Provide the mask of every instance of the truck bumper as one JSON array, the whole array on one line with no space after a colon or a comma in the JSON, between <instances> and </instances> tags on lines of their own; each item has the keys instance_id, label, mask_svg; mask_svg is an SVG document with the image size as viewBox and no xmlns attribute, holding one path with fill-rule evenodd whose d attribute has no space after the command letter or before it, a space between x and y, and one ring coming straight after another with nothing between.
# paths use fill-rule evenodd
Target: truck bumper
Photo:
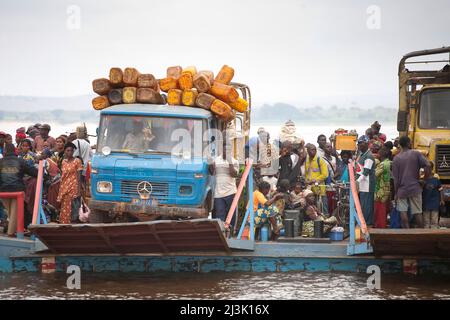
<instances>
[{"instance_id":1,"label":"truck bumper","mask_svg":"<svg viewBox=\"0 0 450 320\"><path fill-rule=\"evenodd\" d=\"M137 204L125 202L102 201L96 200L89 200L89 209L107 212L118 213L129 213L133 215L162 216L170 217L199 218L203 218L208 217L209 214L205 208L186 207L164 206L152 206L144 204Z\"/></svg>"}]
</instances>

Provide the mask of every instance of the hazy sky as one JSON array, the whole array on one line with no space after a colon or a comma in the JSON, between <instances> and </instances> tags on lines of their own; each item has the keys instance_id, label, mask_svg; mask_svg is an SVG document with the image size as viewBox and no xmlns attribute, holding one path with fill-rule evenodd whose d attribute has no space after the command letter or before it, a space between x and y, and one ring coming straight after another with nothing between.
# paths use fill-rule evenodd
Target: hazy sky
<instances>
[{"instance_id":1,"label":"hazy sky","mask_svg":"<svg viewBox=\"0 0 450 320\"><path fill-rule=\"evenodd\" d=\"M346 0L314 1L282 0L231 0L225 1L203 0L94 1L36 0L0 0L0 69L0 94L7 95L67 96L91 93L92 79L107 76L110 66L135 66L142 72L152 72L158 77L164 76L167 65L195 65L200 69L212 69L215 73L224 63L235 67L235 80L251 85L254 102L296 102L311 98L319 102L331 96L349 96L380 95L393 99L397 93L397 64L401 56L409 51L450 45L450 0L418 1L407 0L385 1Z\"/></svg>"}]
</instances>

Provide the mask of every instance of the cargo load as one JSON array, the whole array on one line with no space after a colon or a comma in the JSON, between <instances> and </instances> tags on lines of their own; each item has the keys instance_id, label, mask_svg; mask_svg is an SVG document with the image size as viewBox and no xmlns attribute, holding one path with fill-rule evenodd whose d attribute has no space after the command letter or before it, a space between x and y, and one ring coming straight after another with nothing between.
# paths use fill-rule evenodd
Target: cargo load
<instances>
[{"instance_id":1,"label":"cargo load","mask_svg":"<svg viewBox=\"0 0 450 320\"><path fill-rule=\"evenodd\" d=\"M110 81L108 79L104 78L99 78L101 79L95 79L92 83L93 91L99 95L106 95L111 89Z\"/></svg>"},{"instance_id":2,"label":"cargo load","mask_svg":"<svg viewBox=\"0 0 450 320\"><path fill-rule=\"evenodd\" d=\"M157 82L155 78L152 74L140 74L138 77L137 84L139 88L150 88L154 90L156 90L157 86Z\"/></svg>"},{"instance_id":3,"label":"cargo load","mask_svg":"<svg viewBox=\"0 0 450 320\"><path fill-rule=\"evenodd\" d=\"M239 94L235 88L231 86L217 82L215 81L212 87L211 88L210 93L216 97L217 98L227 103L234 102L236 102L239 97Z\"/></svg>"},{"instance_id":4,"label":"cargo load","mask_svg":"<svg viewBox=\"0 0 450 320\"><path fill-rule=\"evenodd\" d=\"M198 93L197 89L193 88L194 89L188 89L183 91L182 96L182 104L185 106L195 106L196 102L196 99L198 95Z\"/></svg>"},{"instance_id":5,"label":"cargo load","mask_svg":"<svg viewBox=\"0 0 450 320\"><path fill-rule=\"evenodd\" d=\"M116 89L112 89L108 94L108 98L111 105L114 105L123 103L123 90L118 88Z\"/></svg>"},{"instance_id":6,"label":"cargo load","mask_svg":"<svg viewBox=\"0 0 450 320\"><path fill-rule=\"evenodd\" d=\"M209 70L198 71L194 65L183 68L179 66L171 66L166 69L166 77L158 80L152 73L140 73L136 68L130 67L123 69L115 67L109 69L109 78L99 78L92 81L93 92L99 95L92 100L93 109L101 110L114 105L139 103L144 104L154 104L196 107L211 111L215 115L225 121L230 121L235 118L237 112L244 113L248 111L249 105L248 101L239 95L236 85L231 83L234 76L234 69L225 64L215 78L213 72Z\"/></svg>"},{"instance_id":7,"label":"cargo load","mask_svg":"<svg viewBox=\"0 0 450 320\"><path fill-rule=\"evenodd\" d=\"M224 65L217 75L215 79L215 82L229 85L234 76L234 69L226 65Z\"/></svg>"},{"instance_id":8,"label":"cargo load","mask_svg":"<svg viewBox=\"0 0 450 320\"><path fill-rule=\"evenodd\" d=\"M124 70L123 77L123 82L125 86L132 87L136 87L138 83L138 78L140 74L135 68L127 68Z\"/></svg>"},{"instance_id":9,"label":"cargo load","mask_svg":"<svg viewBox=\"0 0 450 320\"><path fill-rule=\"evenodd\" d=\"M134 103L136 102L137 88L135 87L124 87L123 90L123 96L122 94L123 103L130 104Z\"/></svg>"},{"instance_id":10,"label":"cargo load","mask_svg":"<svg viewBox=\"0 0 450 320\"><path fill-rule=\"evenodd\" d=\"M168 93L167 101L169 105L181 105L182 99L182 90L178 89L170 89Z\"/></svg>"},{"instance_id":11,"label":"cargo load","mask_svg":"<svg viewBox=\"0 0 450 320\"><path fill-rule=\"evenodd\" d=\"M208 110L210 110L212 104L216 99L215 97L206 93L200 93L197 97L196 101L196 105L201 108Z\"/></svg>"},{"instance_id":12,"label":"cargo load","mask_svg":"<svg viewBox=\"0 0 450 320\"><path fill-rule=\"evenodd\" d=\"M231 107L226 103L218 99L215 99L211 106L211 111L218 117L223 120L227 122L233 120L235 116L233 112Z\"/></svg>"},{"instance_id":13,"label":"cargo load","mask_svg":"<svg viewBox=\"0 0 450 320\"><path fill-rule=\"evenodd\" d=\"M123 86L123 72L121 68L118 68L114 67L110 69L109 78L110 82L113 87L119 87Z\"/></svg>"}]
</instances>

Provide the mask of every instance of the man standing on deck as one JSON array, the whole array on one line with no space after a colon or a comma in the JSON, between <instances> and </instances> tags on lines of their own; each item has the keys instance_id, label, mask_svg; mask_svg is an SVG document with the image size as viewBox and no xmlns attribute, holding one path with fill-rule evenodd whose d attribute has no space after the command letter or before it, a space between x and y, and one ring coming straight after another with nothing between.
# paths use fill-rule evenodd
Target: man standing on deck
<instances>
[{"instance_id":1,"label":"man standing on deck","mask_svg":"<svg viewBox=\"0 0 450 320\"><path fill-rule=\"evenodd\" d=\"M236 182L236 177L238 176L239 168L239 163L232 155L232 144L228 139L228 144L224 134L222 154L215 158L214 162L210 168L210 173L215 176L214 203L214 218L218 218L225 222L233 201L235 195L237 191ZM233 216L231 223L231 230L233 230L235 217Z\"/></svg>"},{"instance_id":2,"label":"man standing on deck","mask_svg":"<svg viewBox=\"0 0 450 320\"><path fill-rule=\"evenodd\" d=\"M419 152L411 149L411 141L408 136L404 136L399 139L399 143L401 150L399 154L393 160L392 172L394 181L395 195L397 209L400 213L401 217L401 222L402 228L409 228L408 209L411 209L411 214L415 217L416 225L420 228L424 228L424 223L422 213L422 190L419 181L419 172L421 168L426 168L430 166L428 160Z\"/></svg>"},{"instance_id":3,"label":"man standing on deck","mask_svg":"<svg viewBox=\"0 0 450 320\"><path fill-rule=\"evenodd\" d=\"M374 196L376 183L375 172L375 160L369 148L370 137L363 135L358 140L358 144L359 154L356 161L356 172L359 191L359 195L361 206L366 223L368 226L372 226L374 222Z\"/></svg>"}]
</instances>

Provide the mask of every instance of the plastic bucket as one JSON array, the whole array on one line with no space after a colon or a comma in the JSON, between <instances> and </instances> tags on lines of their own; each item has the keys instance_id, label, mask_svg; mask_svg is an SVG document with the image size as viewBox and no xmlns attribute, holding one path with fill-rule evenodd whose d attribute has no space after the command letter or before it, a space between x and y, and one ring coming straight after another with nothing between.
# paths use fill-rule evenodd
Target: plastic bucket
<instances>
[{"instance_id":1,"label":"plastic bucket","mask_svg":"<svg viewBox=\"0 0 450 320\"><path fill-rule=\"evenodd\" d=\"M261 237L261 241L266 242L269 240L269 227L267 226L262 226L260 232Z\"/></svg>"}]
</instances>

